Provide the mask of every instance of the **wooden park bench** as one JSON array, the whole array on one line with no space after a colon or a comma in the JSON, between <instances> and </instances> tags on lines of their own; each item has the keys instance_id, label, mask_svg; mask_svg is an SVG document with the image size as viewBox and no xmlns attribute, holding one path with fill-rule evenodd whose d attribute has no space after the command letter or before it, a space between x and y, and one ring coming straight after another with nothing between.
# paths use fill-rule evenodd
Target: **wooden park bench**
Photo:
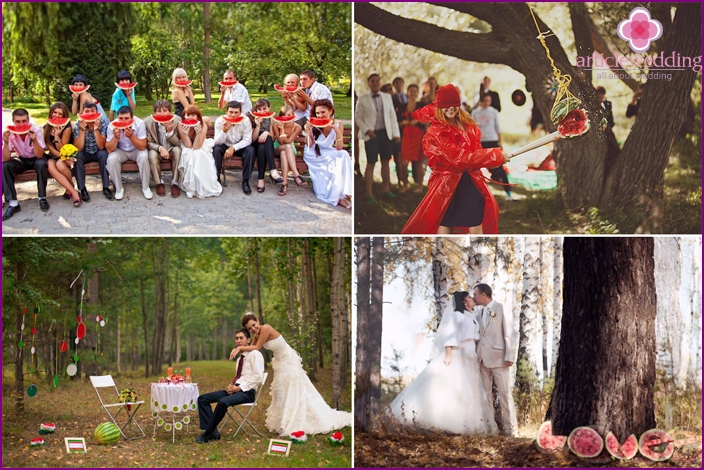
<instances>
[{"instance_id":1,"label":"wooden park bench","mask_svg":"<svg viewBox=\"0 0 704 470\"><path fill-rule=\"evenodd\" d=\"M307 171L307 166L303 159L303 152L305 144L305 137L299 136L294 142L296 150L296 166L298 171L305 174ZM242 159L239 157L234 157L223 161L223 170L229 170L231 169L242 170ZM344 148L352 155L352 131L351 127L345 126L343 138ZM15 175L15 182L36 181L36 175L34 170L28 170L20 174ZM139 171L137 163L133 161L128 161L122 164L122 173L135 173ZM95 162L85 164L86 175L95 175L99 174L99 164ZM167 160L161 160L161 171L171 171L171 161ZM214 127L209 125L207 133L207 138L214 138ZM280 160L278 156L274 158L277 168L281 168ZM255 159L254 167L256 170L257 164Z\"/></svg>"}]
</instances>

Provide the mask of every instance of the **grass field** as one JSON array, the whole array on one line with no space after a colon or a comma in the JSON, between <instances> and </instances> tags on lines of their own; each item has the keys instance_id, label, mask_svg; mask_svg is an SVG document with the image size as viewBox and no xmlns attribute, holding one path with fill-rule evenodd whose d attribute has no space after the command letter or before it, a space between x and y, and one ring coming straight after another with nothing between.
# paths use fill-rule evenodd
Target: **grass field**
<instances>
[{"instance_id":1,"label":"grass field","mask_svg":"<svg viewBox=\"0 0 704 470\"><path fill-rule=\"evenodd\" d=\"M264 423L266 410L270 404L269 388L272 378L270 366L268 383L249 419L265 437L246 437L241 431L235 440L228 439L236 431L230 420L223 430L223 440L199 445L192 440L200 434L197 411L190 413L191 421L188 433L185 428L176 432L176 442L172 444L172 435L159 428L153 439L154 422L147 402L138 410L137 419L147 435L146 438L129 441L122 439L112 446L97 445L92 436L97 424L109 421L89 381L71 381L63 377L58 388L36 384L40 391L31 399L25 394L25 411L19 414L13 410L14 400L7 388L14 378L4 373L3 382L2 419L3 467L347 467L351 466L351 426L342 429L346 442L344 446L334 447L327 440L327 435L309 436L306 443L292 445L289 457L266 455L269 439L279 437L267 431ZM222 361L201 361L191 363L192 374L201 394L221 389L231 380L234 373L234 364ZM114 376L118 388L135 388L140 400L150 401L149 384L156 381L157 377L143 378L143 370ZM316 371L317 380L314 384L326 401L330 402L332 375L330 368ZM45 436L46 446L30 448L31 438L39 436L38 431L41 422L55 422L56 433ZM67 455L63 437L85 437L88 453ZM344 410L351 410L351 393L349 387L343 392Z\"/></svg>"}]
</instances>

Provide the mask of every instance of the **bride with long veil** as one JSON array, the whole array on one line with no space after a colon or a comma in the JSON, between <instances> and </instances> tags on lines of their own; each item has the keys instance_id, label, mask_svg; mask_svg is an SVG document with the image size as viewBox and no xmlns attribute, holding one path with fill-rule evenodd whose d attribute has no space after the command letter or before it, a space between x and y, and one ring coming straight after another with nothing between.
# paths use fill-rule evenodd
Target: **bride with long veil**
<instances>
[{"instance_id":1,"label":"bride with long veil","mask_svg":"<svg viewBox=\"0 0 704 470\"><path fill-rule=\"evenodd\" d=\"M473 310L475 304L468 292L453 292L451 303L444 313L437 331L431 360L421 373L389 404L388 412L401 424L428 429L437 429L459 434L474 434L479 433L494 434L498 432L492 412L483 389L476 352L476 342L479 338L479 325Z\"/></svg>"}]
</instances>

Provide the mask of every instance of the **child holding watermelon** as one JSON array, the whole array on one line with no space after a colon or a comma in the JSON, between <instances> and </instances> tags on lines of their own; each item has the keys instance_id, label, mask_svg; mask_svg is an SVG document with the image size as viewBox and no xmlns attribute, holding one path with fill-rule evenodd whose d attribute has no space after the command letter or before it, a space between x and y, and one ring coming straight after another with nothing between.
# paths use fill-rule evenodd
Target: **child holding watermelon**
<instances>
[{"instance_id":1,"label":"child holding watermelon","mask_svg":"<svg viewBox=\"0 0 704 470\"><path fill-rule=\"evenodd\" d=\"M63 199L72 199L74 207L80 207L82 203L79 192L73 187L73 177L71 171L73 164L69 162L61 160L60 155L61 148L71 142L72 138L72 127L70 123L69 112L67 106L61 102L57 102L51 106L49 113L49 119L43 130L46 148L48 152L48 172L58 183L66 189L63 195Z\"/></svg>"},{"instance_id":2,"label":"child holding watermelon","mask_svg":"<svg viewBox=\"0 0 704 470\"><path fill-rule=\"evenodd\" d=\"M125 106L129 106L133 112L136 107L135 94L134 87L136 86L136 82L132 82L131 74L126 70L122 70L117 73L116 91L113 94L111 103L109 120L113 121L119 109Z\"/></svg>"},{"instance_id":3,"label":"child holding watermelon","mask_svg":"<svg viewBox=\"0 0 704 470\"><path fill-rule=\"evenodd\" d=\"M107 121L108 117L99 101L88 91L90 85L86 76L82 74L78 74L72 79L69 87L72 92L72 114L77 115L83 110L85 103L94 103L97 109L97 112L101 113Z\"/></svg>"},{"instance_id":4,"label":"child holding watermelon","mask_svg":"<svg viewBox=\"0 0 704 470\"><path fill-rule=\"evenodd\" d=\"M280 196L286 196L288 184L286 182L288 175L289 169L293 172L295 183L300 186L306 186L308 183L301 178L296 166L296 154L294 144L295 139L301 134L302 128L298 123L294 121L295 117L294 109L287 105L280 109L279 116L274 118L277 123L272 129L274 138L275 154L279 155L284 179L284 181L278 194Z\"/></svg>"}]
</instances>

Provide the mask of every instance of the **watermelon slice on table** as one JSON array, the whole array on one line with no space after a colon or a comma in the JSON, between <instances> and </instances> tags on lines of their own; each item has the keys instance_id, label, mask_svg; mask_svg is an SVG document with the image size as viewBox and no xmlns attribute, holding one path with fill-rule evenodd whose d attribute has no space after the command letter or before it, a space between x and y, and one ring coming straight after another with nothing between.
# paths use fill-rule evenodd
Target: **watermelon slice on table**
<instances>
[{"instance_id":1,"label":"watermelon slice on table","mask_svg":"<svg viewBox=\"0 0 704 470\"><path fill-rule=\"evenodd\" d=\"M551 421L546 421L541 425L536 442L538 448L543 451L552 451L563 448L567 439L567 436L556 436L552 434L552 426Z\"/></svg>"},{"instance_id":2,"label":"watermelon slice on table","mask_svg":"<svg viewBox=\"0 0 704 470\"><path fill-rule=\"evenodd\" d=\"M296 92L299 88L298 86L292 85L281 86L275 83L274 87L276 91L283 92L285 91L291 93Z\"/></svg>"},{"instance_id":3,"label":"watermelon slice on table","mask_svg":"<svg viewBox=\"0 0 704 470\"><path fill-rule=\"evenodd\" d=\"M66 125L70 122L70 118L66 117L68 118L53 118L48 120L47 123L52 126L55 127L62 127Z\"/></svg>"},{"instance_id":4,"label":"watermelon slice on table","mask_svg":"<svg viewBox=\"0 0 704 470\"><path fill-rule=\"evenodd\" d=\"M573 430L567 440L568 445L571 451L580 458L588 459L597 457L602 452L604 445L603 439L601 437L595 430L589 427L584 426L582 427L578 427Z\"/></svg>"},{"instance_id":5,"label":"watermelon slice on table","mask_svg":"<svg viewBox=\"0 0 704 470\"><path fill-rule=\"evenodd\" d=\"M193 81L194 80L190 80L186 79L187 80L180 79L182 80L176 80L175 82L176 86L182 87L186 87L191 85Z\"/></svg>"},{"instance_id":6,"label":"watermelon slice on table","mask_svg":"<svg viewBox=\"0 0 704 470\"><path fill-rule=\"evenodd\" d=\"M201 123L200 122L198 119L191 119L185 120L185 119L181 121L181 124L185 127L193 127Z\"/></svg>"},{"instance_id":7,"label":"watermelon slice on table","mask_svg":"<svg viewBox=\"0 0 704 470\"><path fill-rule=\"evenodd\" d=\"M128 91L134 88L137 84L137 82L133 82L131 83L125 84L121 84L115 83L115 86L120 89L126 91Z\"/></svg>"},{"instance_id":8,"label":"watermelon slice on table","mask_svg":"<svg viewBox=\"0 0 704 470\"><path fill-rule=\"evenodd\" d=\"M640 438L638 443L640 452L644 457L654 461L665 461L672 457L675 449L674 444L674 439L665 431L658 429L652 429L643 433Z\"/></svg>"},{"instance_id":9,"label":"watermelon slice on table","mask_svg":"<svg viewBox=\"0 0 704 470\"><path fill-rule=\"evenodd\" d=\"M232 87L236 85L237 85L238 81L236 80L232 80L234 81L221 81L219 82L220 86L225 87Z\"/></svg>"},{"instance_id":10,"label":"watermelon slice on table","mask_svg":"<svg viewBox=\"0 0 704 470\"><path fill-rule=\"evenodd\" d=\"M252 114L253 116L264 119L271 118L275 116L275 112L254 112L253 110Z\"/></svg>"},{"instance_id":11,"label":"watermelon slice on table","mask_svg":"<svg viewBox=\"0 0 704 470\"><path fill-rule=\"evenodd\" d=\"M93 112L89 113L79 114L78 116L81 121L88 122L92 122L99 121L101 118L101 113L97 112Z\"/></svg>"},{"instance_id":12,"label":"watermelon slice on table","mask_svg":"<svg viewBox=\"0 0 704 470\"><path fill-rule=\"evenodd\" d=\"M130 127L134 124L134 119L129 119L131 120L125 121L115 120L111 122L111 125L116 129L126 129Z\"/></svg>"},{"instance_id":13,"label":"watermelon slice on table","mask_svg":"<svg viewBox=\"0 0 704 470\"><path fill-rule=\"evenodd\" d=\"M629 460L635 457L639 448L637 438L632 434L621 444L613 433L610 430L605 437L605 446L608 452L614 457L621 460Z\"/></svg>"},{"instance_id":14,"label":"watermelon slice on table","mask_svg":"<svg viewBox=\"0 0 704 470\"><path fill-rule=\"evenodd\" d=\"M324 128L332 124L333 120L332 119L324 118L310 118L309 121L312 126L320 128Z\"/></svg>"},{"instance_id":15,"label":"watermelon slice on table","mask_svg":"<svg viewBox=\"0 0 704 470\"><path fill-rule=\"evenodd\" d=\"M294 115L290 115L288 116L277 116L273 117L274 121L282 123L290 122L296 119Z\"/></svg>"},{"instance_id":16,"label":"watermelon slice on table","mask_svg":"<svg viewBox=\"0 0 704 470\"><path fill-rule=\"evenodd\" d=\"M69 88L71 92L76 93L81 93L87 91L90 87L90 85L80 85L82 86L76 85L69 85Z\"/></svg>"},{"instance_id":17,"label":"watermelon slice on table","mask_svg":"<svg viewBox=\"0 0 704 470\"><path fill-rule=\"evenodd\" d=\"M21 126L9 125L8 124L7 129L10 133L20 135L29 133L32 129L33 126L30 124L26 124L28 125L19 125Z\"/></svg>"},{"instance_id":18,"label":"watermelon slice on table","mask_svg":"<svg viewBox=\"0 0 704 470\"><path fill-rule=\"evenodd\" d=\"M239 115L241 116L236 116L238 117L231 118L227 116L223 116L223 119L227 122L233 124L237 124L243 122L245 118L245 116Z\"/></svg>"},{"instance_id":19,"label":"watermelon slice on table","mask_svg":"<svg viewBox=\"0 0 704 470\"><path fill-rule=\"evenodd\" d=\"M152 114L151 116L154 121L163 124L170 122L174 120L175 116L174 114L167 114L169 115L163 114Z\"/></svg>"}]
</instances>

